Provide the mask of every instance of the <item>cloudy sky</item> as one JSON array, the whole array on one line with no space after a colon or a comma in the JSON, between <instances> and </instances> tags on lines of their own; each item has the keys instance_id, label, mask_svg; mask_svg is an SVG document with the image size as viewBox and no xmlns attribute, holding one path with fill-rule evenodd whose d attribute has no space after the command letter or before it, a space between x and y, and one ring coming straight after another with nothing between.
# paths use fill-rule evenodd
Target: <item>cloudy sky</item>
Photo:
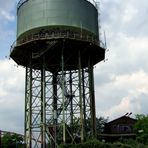
<instances>
[{"instance_id":1,"label":"cloudy sky","mask_svg":"<svg viewBox=\"0 0 148 148\"><path fill-rule=\"evenodd\" d=\"M95 66L95 82L96 104L96 108L97 116L109 117L110 120L121 116L128 112L133 112L133 118L135 114L148 114L148 67L148 21L147 17L148 11L148 0L100 0L100 16L102 36L103 41L103 32L106 31L107 47L106 58L105 62L101 62ZM0 0L0 129L5 130L23 133L24 115L24 69L20 67L17 67L15 63L9 58L9 53L11 44L15 41L16 27L16 7L18 0Z\"/></svg>"}]
</instances>

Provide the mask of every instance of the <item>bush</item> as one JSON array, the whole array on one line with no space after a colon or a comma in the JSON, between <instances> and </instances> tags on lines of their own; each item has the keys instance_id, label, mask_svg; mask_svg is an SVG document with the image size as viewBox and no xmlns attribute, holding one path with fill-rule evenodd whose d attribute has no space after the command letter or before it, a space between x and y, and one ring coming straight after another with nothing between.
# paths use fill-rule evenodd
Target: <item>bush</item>
<instances>
[{"instance_id":1,"label":"bush","mask_svg":"<svg viewBox=\"0 0 148 148\"><path fill-rule=\"evenodd\" d=\"M126 139L122 140L122 143L130 145L132 148L148 148L148 145L141 143L139 141L131 139Z\"/></svg>"},{"instance_id":2,"label":"bush","mask_svg":"<svg viewBox=\"0 0 148 148\"><path fill-rule=\"evenodd\" d=\"M59 148L148 148L148 146L137 142L134 140L126 140L122 142L111 143L107 143L101 142L95 139L91 140L90 140L84 143L76 144L72 144L60 145Z\"/></svg>"},{"instance_id":3,"label":"bush","mask_svg":"<svg viewBox=\"0 0 148 148\"><path fill-rule=\"evenodd\" d=\"M132 148L132 146L127 144L124 144L120 142L116 142L118 143L114 143L113 146L115 148Z\"/></svg>"}]
</instances>

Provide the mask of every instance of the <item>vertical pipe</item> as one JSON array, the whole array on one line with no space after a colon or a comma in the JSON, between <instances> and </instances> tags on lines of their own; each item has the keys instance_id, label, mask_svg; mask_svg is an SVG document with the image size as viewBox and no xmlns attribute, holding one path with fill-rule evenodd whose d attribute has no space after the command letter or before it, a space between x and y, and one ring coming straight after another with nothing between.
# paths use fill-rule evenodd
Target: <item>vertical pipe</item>
<instances>
[{"instance_id":1,"label":"vertical pipe","mask_svg":"<svg viewBox=\"0 0 148 148\"><path fill-rule=\"evenodd\" d=\"M66 133L65 120L65 97L64 95L65 93L64 81L65 82L64 76L65 78L64 73L64 54L63 56L64 52L63 50L64 50L63 48L62 50L61 59L62 73L62 103L63 107L62 111L63 115L63 142L65 145L66 139ZM64 48L64 44L63 47Z\"/></svg>"},{"instance_id":2,"label":"vertical pipe","mask_svg":"<svg viewBox=\"0 0 148 148\"><path fill-rule=\"evenodd\" d=\"M70 104L71 112L70 110L71 122L70 120L71 124L71 128L73 124L73 98L72 85L72 73L70 69L70 78L69 82L70 88ZM73 130L72 131L73 133Z\"/></svg>"},{"instance_id":3,"label":"vertical pipe","mask_svg":"<svg viewBox=\"0 0 148 148\"><path fill-rule=\"evenodd\" d=\"M44 58L43 61L43 66L41 72L41 140L42 144L41 142L41 148L46 148L46 100L45 96L46 98L45 85L45 71L44 62Z\"/></svg>"},{"instance_id":4,"label":"vertical pipe","mask_svg":"<svg viewBox=\"0 0 148 148\"><path fill-rule=\"evenodd\" d=\"M57 72L53 74L53 84L52 82L53 88L53 106L54 120L53 118L54 122L54 143L53 147L56 148L57 142Z\"/></svg>"},{"instance_id":5,"label":"vertical pipe","mask_svg":"<svg viewBox=\"0 0 148 148\"><path fill-rule=\"evenodd\" d=\"M80 50L79 52L78 58L78 62L79 76L79 90L80 104L80 123L81 137L81 142L84 142L84 131L83 118L83 109L82 96L82 92L81 79L82 81L81 76L81 59Z\"/></svg>"},{"instance_id":6,"label":"vertical pipe","mask_svg":"<svg viewBox=\"0 0 148 148\"><path fill-rule=\"evenodd\" d=\"M86 124L86 102L85 98L86 100L85 95L85 82L84 71L84 67L82 70L82 81L83 95L82 93L83 97L83 107L84 121L84 138L86 135L86 126L85 128Z\"/></svg>"},{"instance_id":7,"label":"vertical pipe","mask_svg":"<svg viewBox=\"0 0 148 148\"><path fill-rule=\"evenodd\" d=\"M90 99L90 104L91 118L91 125L92 129L91 130L93 138L94 137L96 137L96 115L95 106L95 102L94 87L94 82L93 69L93 65L91 60L92 60L90 57L88 66L89 72L89 85Z\"/></svg>"},{"instance_id":8,"label":"vertical pipe","mask_svg":"<svg viewBox=\"0 0 148 148\"><path fill-rule=\"evenodd\" d=\"M30 93L29 96L29 148L32 148L32 54L30 57L30 68L29 66L30 70L30 77L29 75L30 79L30 83L29 90L30 88L29 93Z\"/></svg>"},{"instance_id":9,"label":"vertical pipe","mask_svg":"<svg viewBox=\"0 0 148 148\"><path fill-rule=\"evenodd\" d=\"M27 116L28 114L27 106L28 102L28 94L27 96L28 92L27 91L28 87L27 89L28 84L27 86L28 82L27 79L28 81L28 67L26 67L26 71L25 82L25 114L24 127L24 136L25 146L27 143L27 133L26 133L28 129L27 130L28 118Z\"/></svg>"}]
</instances>

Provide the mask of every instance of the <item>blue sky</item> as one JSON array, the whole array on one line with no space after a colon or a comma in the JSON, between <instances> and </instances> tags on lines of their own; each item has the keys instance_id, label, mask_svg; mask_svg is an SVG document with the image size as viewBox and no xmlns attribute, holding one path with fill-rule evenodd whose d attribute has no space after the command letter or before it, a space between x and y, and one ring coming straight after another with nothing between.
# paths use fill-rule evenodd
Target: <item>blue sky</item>
<instances>
[{"instance_id":1,"label":"blue sky","mask_svg":"<svg viewBox=\"0 0 148 148\"><path fill-rule=\"evenodd\" d=\"M15 16L16 12L15 8L16 4L15 1L8 0L7 2L3 0L1 0L0 3L0 35L1 33L0 42L0 59L2 59L6 58L4 57L9 55L10 46L15 39L16 22L16 14Z\"/></svg>"},{"instance_id":2,"label":"blue sky","mask_svg":"<svg viewBox=\"0 0 148 148\"><path fill-rule=\"evenodd\" d=\"M110 120L123 115L127 112L133 112L133 118L135 114L148 114L148 62L148 21L147 17L148 11L148 1L146 0L100 0L100 13L101 27L102 35L103 33L104 29L106 33L108 52L106 52L106 62L101 62L95 66L95 84L96 104L96 108L97 116L109 117ZM17 67L13 60L9 59L9 53L11 44L15 41L16 31L16 5L19 0L0 0L0 72L0 129L23 133L24 115L24 69L20 67ZM103 35L101 37L103 40Z\"/></svg>"}]
</instances>

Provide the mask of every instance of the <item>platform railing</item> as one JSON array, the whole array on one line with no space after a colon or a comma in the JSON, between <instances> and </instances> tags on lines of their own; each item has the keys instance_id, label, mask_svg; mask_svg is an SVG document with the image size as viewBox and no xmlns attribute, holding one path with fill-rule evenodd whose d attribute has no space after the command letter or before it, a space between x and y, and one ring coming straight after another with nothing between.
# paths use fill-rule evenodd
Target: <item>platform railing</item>
<instances>
[{"instance_id":1,"label":"platform railing","mask_svg":"<svg viewBox=\"0 0 148 148\"><path fill-rule=\"evenodd\" d=\"M65 33L59 32L60 33L55 32L57 33L52 32L51 34L47 33L41 34L42 33L32 34L27 36L22 39L19 39L13 43L10 50L10 55L11 53L17 45L18 46L24 45L26 44L34 41L41 40L48 40L61 39L64 38L62 39L66 38L64 39L70 39L82 41L86 41L92 43L93 43L103 48L105 48L105 44L101 41L98 41L98 39L96 39L96 36L90 35L86 35L75 33L63 32Z\"/></svg>"}]
</instances>

